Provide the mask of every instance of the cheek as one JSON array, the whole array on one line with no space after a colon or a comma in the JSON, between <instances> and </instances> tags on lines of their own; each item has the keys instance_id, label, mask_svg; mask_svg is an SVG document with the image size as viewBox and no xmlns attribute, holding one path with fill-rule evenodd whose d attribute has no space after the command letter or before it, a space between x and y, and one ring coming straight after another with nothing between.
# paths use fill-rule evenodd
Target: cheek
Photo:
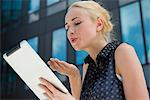
<instances>
[{"instance_id":1,"label":"cheek","mask_svg":"<svg viewBox=\"0 0 150 100\"><path fill-rule=\"evenodd\" d=\"M80 33L80 38L79 36L80 40L80 41L79 45L80 43L79 48L82 49L86 48L92 44L92 43L96 38L96 33L94 29L92 31L92 28L87 29L86 27L83 31L82 29L82 33Z\"/></svg>"},{"instance_id":2,"label":"cheek","mask_svg":"<svg viewBox=\"0 0 150 100\"><path fill-rule=\"evenodd\" d=\"M86 26L82 27L79 33L80 33L81 41L82 39L84 43L86 40L86 42L91 41L95 38L97 33L96 32L96 27L95 26L85 25Z\"/></svg>"}]
</instances>

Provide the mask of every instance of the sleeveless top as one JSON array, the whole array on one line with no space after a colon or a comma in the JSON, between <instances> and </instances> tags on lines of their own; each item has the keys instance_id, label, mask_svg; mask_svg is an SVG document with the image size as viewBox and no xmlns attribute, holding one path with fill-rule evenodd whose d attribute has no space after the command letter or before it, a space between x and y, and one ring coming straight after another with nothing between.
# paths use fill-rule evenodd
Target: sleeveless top
<instances>
[{"instance_id":1,"label":"sleeveless top","mask_svg":"<svg viewBox=\"0 0 150 100\"><path fill-rule=\"evenodd\" d=\"M121 43L117 41L113 41L113 42L108 43L100 52L97 56L96 61L96 65L93 59L92 59L89 54L84 60L85 64L87 63L89 64L84 80L81 92L80 100L125 100L124 90L123 89L123 85L121 81L120 81L116 75L115 68L115 63L114 54L116 49Z\"/></svg>"}]
</instances>

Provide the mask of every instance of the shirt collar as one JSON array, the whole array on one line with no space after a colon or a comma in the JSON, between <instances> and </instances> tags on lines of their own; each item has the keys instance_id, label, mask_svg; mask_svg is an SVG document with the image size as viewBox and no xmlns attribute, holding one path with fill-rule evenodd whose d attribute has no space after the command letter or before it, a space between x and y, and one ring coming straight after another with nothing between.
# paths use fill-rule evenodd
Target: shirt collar
<instances>
[{"instance_id":1,"label":"shirt collar","mask_svg":"<svg viewBox=\"0 0 150 100\"><path fill-rule=\"evenodd\" d=\"M113 42L109 42L98 54L96 58L96 62L98 63L100 61L104 61L108 59L108 55L112 52L112 49L113 51L120 42L116 41L111 41ZM90 56L89 54L84 60L85 64L87 63L91 64L89 63L94 63L94 61Z\"/></svg>"}]
</instances>

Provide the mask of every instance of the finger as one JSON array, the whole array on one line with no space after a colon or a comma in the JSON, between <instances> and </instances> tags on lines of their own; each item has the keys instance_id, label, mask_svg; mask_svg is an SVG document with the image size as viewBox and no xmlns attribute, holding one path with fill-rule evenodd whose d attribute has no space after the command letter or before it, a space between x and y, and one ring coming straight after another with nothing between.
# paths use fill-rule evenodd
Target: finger
<instances>
[{"instance_id":1,"label":"finger","mask_svg":"<svg viewBox=\"0 0 150 100\"><path fill-rule=\"evenodd\" d=\"M56 94L58 91L50 82L45 79L41 77L40 76L40 81L41 81L43 85L45 85L48 89L50 91L54 94Z\"/></svg>"},{"instance_id":2,"label":"finger","mask_svg":"<svg viewBox=\"0 0 150 100\"><path fill-rule=\"evenodd\" d=\"M64 69L67 68L67 69L70 68L71 64L68 63L64 61L60 61L60 63L63 67L64 65Z\"/></svg>"},{"instance_id":3,"label":"finger","mask_svg":"<svg viewBox=\"0 0 150 100\"><path fill-rule=\"evenodd\" d=\"M54 99L50 97L47 93L43 93L43 95L44 95L49 99L47 100L52 100Z\"/></svg>"},{"instance_id":4,"label":"finger","mask_svg":"<svg viewBox=\"0 0 150 100\"><path fill-rule=\"evenodd\" d=\"M45 91L48 96L48 98L53 98L54 97L52 92L44 85L43 84L39 84L40 87ZM45 94L45 93L44 92L44 94Z\"/></svg>"},{"instance_id":5,"label":"finger","mask_svg":"<svg viewBox=\"0 0 150 100\"><path fill-rule=\"evenodd\" d=\"M49 64L51 69L55 71L59 71L59 66L56 64L54 59L52 57L49 62L48 60L48 64Z\"/></svg>"},{"instance_id":6,"label":"finger","mask_svg":"<svg viewBox=\"0 0 150 100\"><path fill-rule=\"evenodd\" d=\"M56 58L55 61L63 68L70 67L71 64L68 63L64 61L61 61Z\"/></svg>"},{"instance_id":7,"label":"finger","mask_svg":"<svg viewBox=\"0 0 150 100\"><path fill-rule=\"evenodd\" d=\"M60 66L57 62L57 60L53 59L52 61L56 69L60 72L62 71L61 64Z\"/></svg>"},{"instance_id":8,"label":"finger","mask_svg":"<svg viewBox=\"0 0 150 100\"><path fill-rule=\"evenodd\" d=\"M55 62L58 60L55 59L53 59L51 60L54 65L54 66L59 67L61 67Z\"/></svg>"},{"instance_id":9,"label":"finger","mask_svg":"<svg viewBox=\"0 0 150 100\"><path fill-rule=\"evenodd\" d=\"M61 65L61 60L60 62L57 58L55 61L55 64L56 62L58 66L63 70L65 67L62 63Z\"/></svg>"},{"instance_id":10,"label":"finger","mask_svg":"<svg viewBox=\"0 0 150 100\"><path fill-rule=\"evenodd\" d=\"M54 71L56 71L56 69L53 64L52 61L49 61L47 62L50 68Z\"/></svg>"}]
</instances>

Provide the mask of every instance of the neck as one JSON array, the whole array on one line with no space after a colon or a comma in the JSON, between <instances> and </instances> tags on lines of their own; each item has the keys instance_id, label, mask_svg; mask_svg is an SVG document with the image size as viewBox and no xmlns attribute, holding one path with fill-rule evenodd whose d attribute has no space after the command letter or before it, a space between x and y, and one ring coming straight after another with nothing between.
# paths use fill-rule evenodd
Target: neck
<instances>
[{"instance_id":1,"label":"neck","mask_svg":"<svg viewBox=\"0 0 150 100\"><path fill-rule=\"evenodd\" d=\"M104 40L101 40L95 43L93 44L95 45L92 45L88 48L86 50L89 54L92 59L96 62L96 58L98 54L107 44L108 43Z\"/></svg>"}]
</instances>

